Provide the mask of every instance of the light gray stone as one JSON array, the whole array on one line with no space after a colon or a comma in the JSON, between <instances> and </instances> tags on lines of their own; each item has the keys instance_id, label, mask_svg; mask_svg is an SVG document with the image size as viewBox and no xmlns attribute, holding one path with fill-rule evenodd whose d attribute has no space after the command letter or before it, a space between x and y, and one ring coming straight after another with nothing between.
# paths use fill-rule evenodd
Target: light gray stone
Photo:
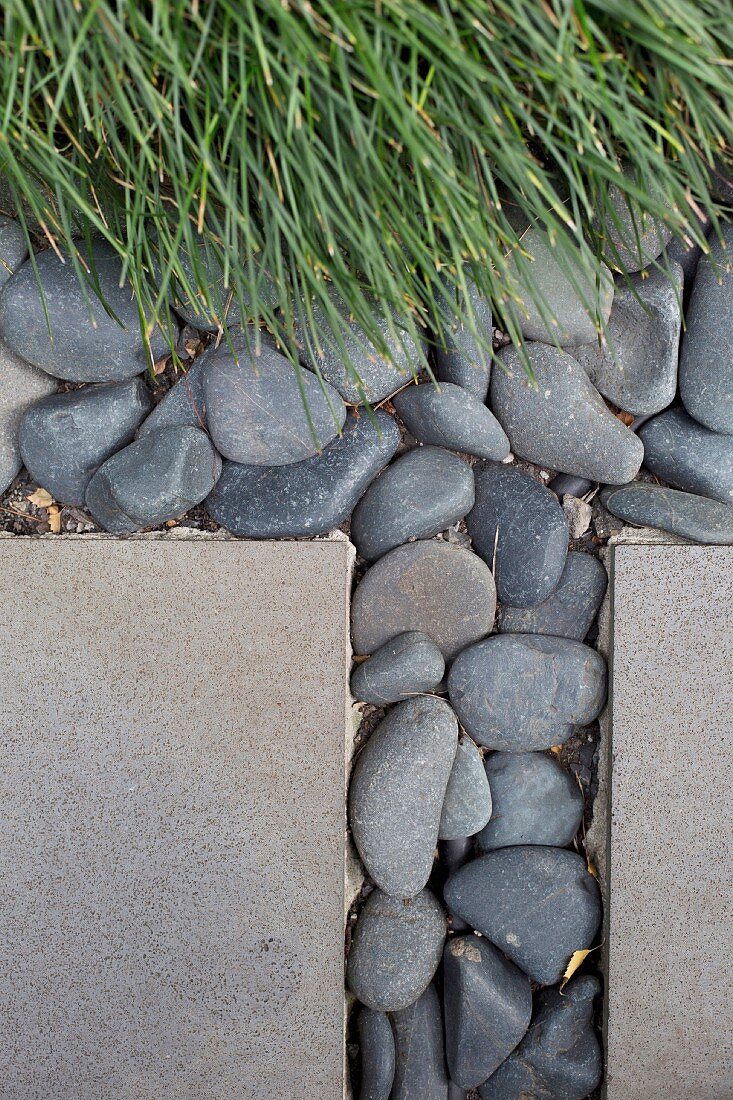
<instances>
[{"instance_id":1,"label":"light gray stone","mask_svg":"<svg viewBox=\"0 0 733 1100\"><path fill-rule=\"evenodd\" d=\"M399 457L369 487L354 510L351 523L351 537L360 555L369 560L374 560L395 547L415 538L428 538L442 531L464 517L474 505L474 481L472 469L454 454L436 447L418 447Z\"/></svg>"},{"instance_id":2,"label":"light gray stone","mask_svg":"<svg viewBox=\"0 0 733 1100\"><path fill-rule=\"evenodd\" d=\"M500 353L503 368L492 372L491 405L508 436L514 452L527 460L566 473L604 483L621 484L630 480L638 473L643 457L643 443L607 407L577 360L570 355L551 346L537 343L525 347L536 379L536 389L528 378L519 352L514 347L505 347Z\"/></svg>"},{"instance_id":3,"label":"light gray stone","mask_svg":"<svg viewBox=\"0 0 733 1100\"><path fill-rule=\"evenodd\" d=\"M211 352L206 351L188 367L188 369L171 388L160 402L146 418L138 430L138 439L154 431L166 427L181 425L200 428L206 431L206 409L203 383L205 367Z\"/></svg>"},{"instance_id":4,"label":"light gray stone","mask_svg":"<svg viewBox=\"0 0 733 1100\"><path fill-rule=\"evenodd\" d=\"M714 432L693 420L682 408L670 409L643 425L639 433L645 448L644 466L655 475L676 488L709 497L727 504L733 504L733 436Z\"/></svg>"},{"instance_id":5,"label":"light gray stone","mask_svg":"<svg viewBox=\"0 0 733 1100\"><path fill-rule=\"evenodd\" d=\"M712 544L733 544L733 505L727 505L702 496L638 482L627 485L602 491L601 498L603 505L616 517L641 526L655 527L697 542Z\"/></svg>"},{"instance_id":6,"label":"light gray stone","mask_svg":"<svg viewBox=\"0 0 733 1100\"><path fill-rule=\"evenodd\" d=\"M562 495L562 507L568 526L571 541L582 537L589 529L592 518L592 505L588 502L565 491ZM554 484L550 486L554 492L559 491ZM562 478L569 475L557 475Z\"/></svg>"},{"instance_id":7,"label":"light gray stone","mask_svg":"<svg viewBox=\"0 0 733 1100\"><path fill-rule=\"evenodd\" d=\"M356 653L372 653L389 640L409 630L417 630L428 635L438 645L446 659L450 659L472 642L488 634L493 627L496 603L494 580L488 567L481 559L467 550L438 540L432 540L406 545L392 550L369 569L355 590L352 602L352 641Z\"/></svg>"},{"instance_id":8,"label":"light gray stone","mask_svg":"<svg viewBox=\"0 0 733 1100\"><path fill-rule=\"evenodd\" d=\"M439 389L432 383L410 386L394 398L394 407L411 435L422 442L444 447L483 458L501 461L509 455L509 442L501 426L494 415L478 397L456 385L444 381Z\"/></svg>"},{"instance_id":9,"label":"light gray stone","mask_svg":"<svg viewBox=\"0 0 733 1100\"><path fill-rule=\"evenodd\" d=\"M468 318L468 311L457 290L455 302L459 307L459 316L445 302L444 323L448 330L444 335L445 346L438 341L434 351L436 377L440 382L456 384L483 402L487 395L490 378L492 339L493 335L491 306L489 301L481 295L473 282L468 279L468 292L476 334L472 330ZM465 314L467 319L459 318L460 314Z\"/></svg>"},{"instance_id":10,"label":"light gray stone","mask_svg":"<svg viewBox=\"0 0 733 1100\"><path fill-rule=\"evenodd\" d=\"M11 276L25 260L28 255L25 235L21 225L17 220L4 216L0 216L0 288L2 288Z\"/></svg>"},{"instance_id":11,"label":"light gray stone","mask_svg":"<svg viewBox=\"0 0 733 1100\"><path fill-rule=\"evenodd\" d=\"M391 1100L447 1100L448 1082L445 1062L442 1018L440 1002L435 988L431 984L417 1002L406 1009L395 1013L393 1017L396 1052L396 1074Z\"/></svg>"},{"instance_id":12,"label":"light gray stone","mask_svg":"<svg viewBox=\"0 0 733 1100\"><path fill-rule=\"evenodd\" d=\"M363 1007L359 1013L357 1024L358 1028L361 1068L361 1085L358 1100L389 1100L395 1073L395 1044L391 1024L387 1015Z\"/></svg>"},{"instance_id":13,"label":"light gray stone","mask_svg":"<svg viewBox=\"0 0 733 1100\"><path fill-rule=\"evenodd\" d=\"M384 644L368 659L357 665L351 677L351 691L353 696L360 701L381 706L399 701L410 695L430 692L441 682L445 669L445 662L441 651L428 636L418 631L411 631L400 635Z\"/></svg>"},{"instance_id":14,"label":"light gray stone","mask_svg":"<svg viewBox=\"0 0 733 1100\"><path fill-rule=\"evenodd\" d=\"M129 284L119 286L123 263L109 244L99 240L93 243L88 262L99 281L99 287L112 316L97 298L91 286L80 286L72 261L63 262L51 248L36 255L37 275L30 260L23 263L5 285L0 296L0 337L14 353L55 377L78 382L121 381L138 375L167 353L168 345L162 330L155 328L150 338L151 360L143 343L137 306Z\"/></svg>"},{"instance_id":15,"label":"light gray stone","mask_svg":"<svg viewBox=\"0 0 733 1100\"><path fill-rule=\"evenodd\" d=\"M517 845L535 844L563 847L570 845L578 830L583 816L583 796L577 780L550 755L540 752L514 753L496 752L486 757L485 768L492 796L492 815L490 821L477 837L479 848L484 851Z\"/></svg>"},{"instance_id":16,"label":"light gray stone","mask_svg":"<svg viewBox=\"0 0 733 1100\"><path fill-rule=\"evenodd\" d=\"M582 641L586 636L597 614L606 591L607 579L605 568L599 560L586 553L571 550L568 554L558 586L547 599L531 608L525 608L503 605L499 608L497 627L500 633L524 633L549 635Z\"/></svg>"},{"instance_id":17,"label":"light gray stone","mask_svg":"<svg viewBox=\"0 0 733 1100\"><path fill-rule=\"evenodd\" d=\"M459 742L445 794L440 821L439 836L440 840L453 840L474 835L487 823L491 814L491 795L481 755L477 747L469 738L465 737Z\"/></svg>"},{"instance_id":18,"label":"light gray stone","mask_svg":"<svg viewBox=\"0 0 733 1100\"><path fill-rule=\"evenodd\" d=\"M458 729L456 718L447 703L433 696L421 696L400 703L388 713L370 737L357 759L352 776L349 795L349 818L353 838L366 870L383 892L398 898L414 897L426 885L432 868L445 794L456 752Z\"/></svg>"},{"instance_id":19,"label":"light gray stone","mask_svg":"<svg viewBox=\"0 0 733 1100\"><path fill-rule=\"evenodd\" d=\"M440 963L447 928L445 914L433 894L426 889L412 899L393 898L376 889L369 894L355 925L347 962L347 978L349 987L360 1002L377 1011L399 1011L414 1003L430 983Z\"/></svg>"},{"instance_id":20,"label":"light gray stone","mask_svg":"<svg viewBox=\"0 0 733 1100\"><path fill-rule=\"evenodd\" d=\"M198 429L186 426L173 426L153 432L115 454L101 465L88 484L85 496L86 505L98 525L115 534L127 534L144 528L158 526L181 515L205 499L218 479L221 469L221 461L206 434Z\"/></svg>"},{"instance_id":21,"label":"light gray stone","mask_svg":"<svg viewBox=\"0 0 733 1100\"><path fill-rule=\"evenodd\" d=\"M631 277L629 286L622 278L617 284L613 307L601 348L597 343L572 350L572 354L582 365L596 389L619 408L638 415L656 413L670 405L674 400L677 388L677 370L682 317L683 272L679 264L670 262L665 270L653 268Z\"/></svg>"},{"instance_id":22,"label":"light gray stone","mask_svg":"<svg viewBox=\"0 0 733 1100\"><path fill-rule=\"evenodd\" d=\"M23 415L36 401L54 392L57 387L56 381L43 372L23 361L0 342L0 493L5 491L18 473L22 464L18 436Z\"/></svg>"},{"instance_id":23,"label":"light gray stone","mask_svg":"<svg viewBox=\"0 0 733 1100\"><path fill-rule=\"evenodd\" d=\"M727 224L722 229L724 246L715 235L711 235L711 254L702 258L698 266L686 319L686 330L682 339L679 370L680 395L687 411L695 420L715 431L733 434L733 371L731 367L731 348L733 344L733 274L730 263L730 254L733 247L733 225Z\"/></svg>"}]
</instances>

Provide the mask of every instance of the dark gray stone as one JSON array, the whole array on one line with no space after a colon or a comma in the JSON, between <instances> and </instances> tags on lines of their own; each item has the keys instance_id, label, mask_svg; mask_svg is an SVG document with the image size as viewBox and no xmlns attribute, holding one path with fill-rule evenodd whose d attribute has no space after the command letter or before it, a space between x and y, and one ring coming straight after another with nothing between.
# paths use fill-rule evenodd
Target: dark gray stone
<instances>
[{"instance_id":1,"label":"dark gray stone","mask_svg":"<svg viewBox=\"0 0 733 1100\"><path fill-rule=\"evenodd\" d=\"M672 489L634 482L629 485L607 490L601 494L601 502L614 516L631 523L660 529L696 542L715 545L733 543L733 507L705 497Z\"/></svg>"},{"instance_id":2,"label":"dark gray stone","mask_svg":"<svg viewBox=\"0 0 733 1100\"><path fill-rule=\"evenodd\" d=\"M7 282L0 297L0 336L12 351L52 376L78 382L122 381L139 374L167 353L168 345L163 333L156 327L150 339L151 361L143 343L136 301L129 285L118 286L123 266L115 251L104 241L95 241L87 261L98 279L101 292L114 317L109 314L90 286L81 287L70 259L65 264L51 248L35 256L43 296L31 261L27 260Z\"/></svg>"},{"instance_id":3,"label":"dark gray stone","mask_svg":"<svg viewBox=\"0 0 733 1100\"><path fill-rule=\"evenodd\" d=\"M206 411L203 381L205 368L211 352L207 351L196 360L166 394L163 399L144 421L138 432L138 438L165 427L180 425L186 425L206 430Z\"/></svg>"},{"instance_id":4,"label":"dark gray stone","mask_svg":"<svg viewBox=\"0 0 733 1100\"><path fill-rule=\"evenodd\" d=\"M20 426L24 413L38 400L54 392L58 383L44 372L28 364L0 343L0 494L7 489L21 468L22 462L18 440Z\"/></svg>"},{"instance_id":5,"label":"dark gray stone","mask_svg":"<svg viewBox=\"0 0 733 1100\"><path fill-rule=\"evenodd\" d=\"M421 447L409 451L394 462L370 486L354 510L351 523L351 538L363 558L373 560L410 539L431 537L462 519L474 505L474 479L472 469L455 455L435 447Z\"/></svg>"},{"instance_id":6,"label":"dark gray stone","mask_svg":"<svg viewBox=\"0 0 733 1100\"><path fill-rule=\"evenodd\" d=\"M448 679L449 697L460 722L475 740L489 748L511 752L523 752L547 748L565 741L575 725L586 725L595 720L605 702L606 674L605 663L596 651L575 640L530 634L501 634L477 643L461 652L452 665Z\"/></svg>"},{"instance_id":7,"label":"dark gray stone","mask_svg":"<svg viewBox=\"0 0 733 1100\"><path fill-rule=\"evenodd\" d=\"M647 422L639 431L645 447L644 466L658 477L676 488L711 498L727 504L733 504L733 435L724 435L710 430L691 418L681 407L667 411Z\"/></svg>"},{"instance_id":8,"label":"dark gray stone","mask_svg":"<svg viewBox=\"0 0 733 1100\"><path fill-rule=\"evenodd\" d=\"M476 834L488 821L491 814L491 795L481 755L474 742L465 737L458 746L446 790L440 821L439 836L440 840L454 840Z\"/></svg>"},{"instance_id":9,"label":"dark gray stone","mask_svg":"<svg viewBox=\"0 0 733 1100\"><path fill-rule=\"evenodd\" d=\"M733 224L722 226L724 249L715 233L710 238L711 252L699 261L686 318L686 330L682 338L679 372L681 398L689 414L696 420L714 431L733 434L733 371L731 367L731 349L733 345L733 271L730 264L730 255L733 248Z\"/></svg>"},{"instance_id":10,"label":"dark gray stone","mask_svg":"<svg viewBox=\"0 0 733 1100\"><path fill-rule=\"evenodd\" d=\"M642 212L637 202L616 186L612 184L609 194L615 214L609 213L605 220L596 219L595 227L601 238L604 258L612 269L631 273L639 271L646 267L659 257L673 236L672 230L660 219ZM632 177L632 169L626 164L622 170L627 177ZM654 186L653 181L646 181L649 186Z\"/></svg>"},{"instance_id":11,"label":"dark gray stone","mask_svg":"<svg viewBox=\"0 0 733 1100\"><path fill-rule=\"evenodd\" d=\"M499 600L513 606L532 607L545 600L559 583L566 560L568 545L568 526L560 504L550 491L527 473L509 465L488 464L474 470L476 503L466 522L475 550L494 570Z\"/></svg>"},{"instance_id":12,"label":"dark gray stone","mask_svg":"<svg viewBox=\"0 0 733 1100\"><path fill-rule=\"evenodd\" d=\"M90 480L85 495L85 502L95 522L109 532L123 534L150 527L155 527L180 516L199 503L210 493L220 474L222 462L204 431L187 426L172 426L150 434L121 450L105 461Z\"/></svg>"},{"instance_id":13,"label":"dark gray stone","mask_svg":"<svg viewBox=\"0 0 733 1100\"><path fill-rule=\"evenodd\" d=\"M346 409L338 393L325 382L323 391L319 382L311 373L292 365L287 358L268 345L263 344L259 355L255 355L250 340L243 336L233 338L231 345L224 343L208 358L204 373L204 388L207 422L215 446L226 459L242 464L271 467L300 462L314 455L337 435L345 420Z\"/></svg>"},{"instance_id":14,"label":"dark gray stone","mask_svg":"<svg viewBox=\"0 0 733 1100\"><path fill-rule=\"evenodd\" d=\"M493 627L496 599L494 581L488 566L470 551L443 541L431 540L407 545L392 550L369 569L355 590L352 602L352 640L355 653L372 653L386 642L409 630L418 630L428 635L438 645L446 659L450 659L472 642L488 634Z\"/></svg>"},{"instance_id":15,"label":"dark gray stone","mask_svg":"<svg viewBox=\"0 0 733 1100\"><path fill-rule=\"evenodd\" d=\"M509 441L497 419L480 399L459 386L444 381L438 390L432 382L411 386L394 398L394 407L410 433L421 442L443 447L484 458L501 461L509 455Z\"/></svg>"},{"instance_id":16,"label":"dark gray stone","mask_svg":"<svg viewBox=\"0 0 733 1100\"><path fill-rule=\"evenodd\" d=\"M395 1045L391 1024L387 1015L368 1008L361 1008L357 1021L361 1062L361 1085L358 1100L389 1100L395 1073Z\"/></svg>"},{"instance_id":17,"label":"dark gray stone","mask_svg":"<svg viewBox=\"0 0 733 1100\"><path fill-rule=\"evenodd\" d=\"M28 254L25 235L19 222L9 217L0 216L0 288L2 288L11 276L27 258Z\"/></svg>"},{"instance_id":18,"label":"dark gray stone","mask_svg":"<svg viewBox=\"0 0 733 1100\"><path fill-rule=\"evenodd\" d=\"M516 754L497 751L486 758L485 767L492 798L492 817L476 839L481 850L485 851L518 845L542 845L564 847L572 843L583 817L583 796L577 780L550 755L538 752Z\"/></svg>"},{"instance_id":19,"label":"dark gray stone","mask_svg":"<svg viewBox=\"0 0 733 1100\"><path fill-rule=\"evenodd\" d=\"M347 518L367 485L394 454L400 442L399 431L393 419L386 413L377 410L374 418L348 416L341 436L332 441L321 454L290 465L269 467L225 463L221 479L205 506L211 517L236 536L254 538L278 538L316 535L335 529Z\"/></svg>"},{"instance_id":20,"label":"dark gray stone","mask_svg":"<svg viewBox=\"0 0 733 1100\"><path fill-rule=\"evenodd\" d=\"M150 393L141 379L135 378L123 382L101 384L46 397L27 411L20 426L19 443L24 464L33 478L59 501L68 504L83 505L87 484L96 470L106 459L132 441L136 429L152 405Z\"/></svg>"},{"instance_id":21,"label":"dark gray stone","mask_svg":"<svg viewBox=\"0 0 733 1100\"><path fill-rule=\"evenodd\" d=\"M201 297L192 298L187 296L182 287L172 301L177 313L189 324L200 330L217 332L220 328L245 324L255 318L249 295L245 296L243 313L237 300L233 297L224 277L223 267L213 250L202 244L199 255L194 261L190 254L181 249L179 253L179 259L192 288L205 284L211 301L210 309ZM268 273L253 259L252 270L259 296L274 309L278 300L277 288Z\"/></svg>"},{"instance_id":22,"label":"dark gray stone","mask_svg":"<svg viewBox=\"0 0 733 1100\"><path fill-rule=\"evenodd\" d=\"M596 389L619 408L635 414L653 414L669 406L674 400L677 388L677 372L682 316L683 272L679 264L669 263L666 270L652 268L629 278L630 286L624 279L618 282L602 349L597 343L572 350L572 354L582 365Z\"/></svg>"},{"instance_id":23,"label":"dark gray stone","mask_svg":"<svg viewBox=\"0 0 733 1100\"><path fill-rule=\"evenodd\" d=\"M532 1022L526 1036L517 1048L478 1091L482 1100L584 1100L599 1086L603 1071L603 1060L599 1041L592 1022L594 998L600 993L600 983L593 976L582 976L567 984L562 993L557 989L542 990L537 996Z\"/></svg>"},{"instance_id":24,"label":"dark gray stone","mask_svg":"<svg viewBox=\"0 0 733 1100\"><path fill-rule=\"evenodd\" d=\"M488 941L474 935L450 938L444 950L443 966L446 1055L451 1080L466 1089L478 1087L496 1070L523 1038L529 1025L532 1012L532 993L529 979Z\"/></svg>"},{"instance_id":25,"label":"dark gray stone","mask_svg":"<svg viewBox=\"0 0 733 1100\"><path fill-rule=\"evenodd\" d=\"M557 587L545 601L531 608L513 607L505 604L499 608L497 626L500 633L524 633L550 635L583 641L593 623L605 595L608 580L605 568L599 560L586 553L572 551L568 553L564 569Z\"/></svg>"},{"instance_id":26,"label":"dark gray stone","mask_svg":"<svg viewBox=\"0 0 733 1100\"><path fill-rule=\"evenodd\" d=\"M573 952L591 947L600 923L601 905L597 883L586 867L585 861L577 853L554 847L524 845L495 850L469 863L452 875L445 887L445 896L448 906L498 947L534 981L546 985L560 981Z\"/></svg>"},{"instance_id":27,"label":"dark gray stone","mask_svg":"<svg viewBox=\"0 0 733 1100\"><path fill-rule=\"evenodd\" d=\"M508 436L514 452L529 461L594 481L617 484L628 482L638 473L643 457L643 444L607 407L577 360L567 353L545 344L528 344L525 349L536 379L536 389L529 379L518 351L512 347L504 347L500 353L502 369L493 371L491 389L491 405Z\"/></svg>"},{"instance_id":28,"label":"dark gray stone","mask_svg":"<svg viewBox=\"0 0 733 1100\"><path fill-rule=\"evenodd\" d=\"M446 934L445 914L434 896L427 890L408 900L393 898L376 889L369 894L355 925L347 962L347 980L350 989L361 1003L376 1011L398 1011L414 1003L431 981L440 963Z\"/></svg>"},{"instance_id":29,"label":"dark gray stone","mask_svg":"<svg viewBox=\"0 0 733 1100\"><path fill-rule=\"evenodd\" d=\"M431 984L416 1003L393 1015L396 1055L396 1071L391 1100L447 1100L448 1082L445 1062L442 1019L440 1001L435 989Z\"/></svg>"},{"instance_id":30,"label":"dark gray stone","mask_svg":"<svg viewBox=\"0 0 733 1100\"><path fill-rule=\"evenodd\" d=\"M372 656L357 666L351 677L351 693L358 700L380 706L399 701L409 695L430 692L441 682L445 669L445 663L441 651L428 636L418 631L411 631L402 634L381 646Z\"/></svg>"},{"instance_id":31,"label":"dark gray stone","mask_svg":"<svg viewBox=\"0 0 733 1100\"><path fill-rule=\"evenodd\" d=\"M473 282L468 280L468 292L477 336L472 330L469 322L459 318L446 302L444 324L449 331L444 334L445 347L438 343L434 352L436 378L441 382L456 384L483 402L487 396L491 369L491 353L493 332L491 306L489 301L481 295ZM466 306L460 312L468 314ZM460 305L460 295L455 300Z\"/></svg>"},{"instance_id":32,"label":"dark gray stone","mask_svg":"<svg viewBox=\"0 0 733 1100\"><path fill-rule=\"evenodd\" d=\"M353 838L366 870L382 891L392 896L403 898L415 896L426 884L432 868L443 803L456 752L458 729L456 718L447 703L433 696L421 696L400 703L390 711L371 735L357 759L352 776L349 795L349 817Z\"/></svg>"}]
</instances>

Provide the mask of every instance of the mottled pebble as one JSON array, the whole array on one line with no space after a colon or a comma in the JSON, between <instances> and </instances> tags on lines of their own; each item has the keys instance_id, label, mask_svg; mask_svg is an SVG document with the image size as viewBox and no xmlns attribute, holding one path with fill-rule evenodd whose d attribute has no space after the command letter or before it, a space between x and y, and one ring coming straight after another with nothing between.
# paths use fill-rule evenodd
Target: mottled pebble
<instances>
[{"instance_id":1,"label":"mottled pebble","mask_svg":"<svg viewBox=\"0 0 733 1100\"><path fill-rule=\"evenodd\" d=\"M701 496L652 485L636 482L625 486L609 488L601 494L602 503L614 515L630 523L657 528L694 541L712 545L733 543L733 506Z\"/></svg>"},{"instance_id":2,"label":"mottled pebble","mask_svg":"<svg viewBox=\"0 0 733 1100\"><path fill-rule=\"evenodd\" d=\"M54 392L58 382L45 373L31 366L15 355L0 342L0 494L6 490L21 468L22 460L19 445L19 431L23 415L36 401Z\"/></svg>"},{"instance_id":3,"label":"mottled pebble","mask_svg":"<svg viewBox=\"0 0 733 1100\"><path fill-rule=\"evenodd\" d=\"M439 836L440 840L453 840L473 835L483 828L491 814L491 795L481 755L477 747L470 738L464 737L457 749L446 791L440 821Z\"/></svg>"},{"instance_id":4,"label":"mottled pebble","mask_svg":"<svg viewBox=\"0 0 733 1100\"><path fill-rule=\"evenodd\" d=\"M432 691L442 680L446 668L442 652L428 636L418 631L410 631L396 637L383 645L370 657L357 666L351 676L351 693L358 700L380 706L399 701L407 696Z\"/></svg>"},{"instance_id":5,"label":"mottled pebble","mask_svg":"<svg viewBox=\"0 0 733 1100\"><path fill-rule=\"evenodd\" d=\"M395 1073L395 1048L394 1037L390 1021L386 1014L365 1007L360 1010L357 1022L361 1063L361 1085L358 1100L389 1100Z\"/></svg>"},{"instance_id":6,"label":"mottled pebble","mask_svg":"<svg viewBox=\"0 0 733 1100\"><path fill-rule=\"evenodd\" d=\"M509 442L503 429L493 414L477 396L454 384L443 382L438 389L432 382L408 387L394 398L394 407L410 433L421 442L443 447L484 458L500 461L509 455Z\"/></svg>"},{"instance_id":7,"label":"mottled pebble","mask_svg":"<svg viewBox=\"0 0 733 1100\"><path fill-rule=\"evenodd\" d=\"M477 837L479 848L484 851L513 846L530 844L564 847L572 843L583 816L583 795L575 778L550 755L541 752L513 753L496 752L486 757L485 768L492 796L492 815L490 821Z\"/></svg>"},{"instance_id":8,"label":"mottled pebble","mask_svg":"<svg viewBox=\"0 0 733 1100\"><path fill-rule=\"evenodd\" d=\"M21 225L17 220L0 215L0 288L2 288L11 276L27 258L28 253L25 235Z\"/></svg>"},{"instance_id":9,"label":"mottled pebble","mask_svg":"<svg viewBox=\"0 0 733 1100\"><path fill-rule=\"evenodd\" d=\"M682 408L673 408L643 424L639 432L645 447L644 465L652 473L675 488L712 498L726 504L733 504L733 435L726 435L710 430L691 418Z\"/></svg>"},{"instance_id":10,"label":"mottled pebble","mask_svg":"<svg viewBox=\"0 0 733 1100\"><path fill-rule=\"evenodd\" d=\"M396 1070L391 1100L446 1100L448 1087L444 1050L443 1029L440 1001L435 989L431 984L416 1003L393 1015L396 1055Z\"/></svg>"},{"instance_id":11,"label":"mottled pebble","mask_svg":"<svg viewBox=\"0 0 733 1100\"><path fill-rule=\"evenodd\" d=\"M483 402L487 395L491 371L492 323L491 303L481 295L473 282L468 280L468 293L473 314L473 321L477 335L475 335L468 320L459 319L447 305L445 325L450 330L445 336L445 347L437 343L434 353L436 376L439 381L458 385ZM460 296L456 300L460 305Z\"/></svg>"},{"instance_id":12,"label":"mottled pebble","mask_svg":"<svg viewBox=\"0 0 733 1100\"><path fill-rule=\"evenodd\" d=\"M204 389L204 373L211 351L206 351L190 365L188 369L168 391L163 398L144 421L138 432L138 438L165 427L180 425L186 425L206 430L206 415Z\"/></svg>"},{"instance_id":13,"label":"mottled pebble","mask_svg":"<svg viewBox=\"0 0 733 1100\"><path fill-rule=\"evenodd\" d=\"M525 608L503 605L499 608L497 626L500 633L524 633L550 635L583 641L593 623L605 595L608 578L604 567L600 561L588 554L572 550L568 555L558 586L547 599L531 608Z\"/></svg>"}]
</instances>

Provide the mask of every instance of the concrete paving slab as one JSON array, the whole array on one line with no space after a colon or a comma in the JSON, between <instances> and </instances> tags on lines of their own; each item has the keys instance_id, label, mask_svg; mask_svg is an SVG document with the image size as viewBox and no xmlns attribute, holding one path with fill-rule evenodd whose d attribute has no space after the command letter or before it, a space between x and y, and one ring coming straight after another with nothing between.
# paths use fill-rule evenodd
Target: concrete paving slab
<instances>
[{"instance_id":1,"label":"concrete paving slab","mask_svg":"<svg viewBox=\"0 0 733 1100\"><path fill-rule=\"evenodd\" d=\"M343 1064L343 942L344 792L350 545L336 542L280 543L17 538L0 540L0 587L6 627L0 636L0 878L0 1099L5 1100L291 1100L296 1096L341 1100Z\"/></svg>"},{"instance_id":2,"label":"concrete paving slab","mask_svg":"<svg viewBox=\"0 0 733 1100\"><path fill-rule=\"evenodd\" d=\"M610 903L607 907L607 1100L730 1100L733 1094L733 916L731 836L733 827L733 547L615 545L612 566L612 746L610 849Z\"/></svg>"}]
</instances>

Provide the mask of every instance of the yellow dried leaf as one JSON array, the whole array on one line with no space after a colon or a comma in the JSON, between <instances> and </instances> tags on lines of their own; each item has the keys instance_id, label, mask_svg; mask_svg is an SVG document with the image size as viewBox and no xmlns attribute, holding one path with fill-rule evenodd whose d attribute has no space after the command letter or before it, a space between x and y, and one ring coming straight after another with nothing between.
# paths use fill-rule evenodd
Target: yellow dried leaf
<instances>
[{"instance_id":1,"label":"yellow dried leaf","mask_svg":"<svg viewBox=\"0 0 733 1100\"><path fill-rule=\"evenodd\" d=\"M596 866L593 860L589 857L587 861L587 870L596 880L600 881L598 871Z\"/></svg>"},{"instance_id":2,"label":"yellow dried leaf","mask_svg":"<svg viewBox=\"0 0 733 1100\"><path fill-rule=\"evenodd\" d=\"M52 505L54 499L50 493L45 489L39 487L35 492L29 495L26 499L37 507L42 508L47 508Z\"/></svg>"},{"instance_id":3,"label":"yellow dried leaf","mask_svg":"<svg viewBox=\"0 0 733 1100\"><path fill-rule=\"evenodd\" d=\"M51 505L48 509L48 518L51 532L55 534L61 534L61 509L56 505Z\"/></svg>"},{"instance_id":4,"label":"yellow dried leaf","mask_svg":"<svg viewBox=\"0 0 733 1100\"><path fill-rule=\"evenodd\" d=\"M560 993L567 982L576 972L593 949L582 949L574 952L563 975L562 981L560 985Z\"/></svg>"}]
</instances>

